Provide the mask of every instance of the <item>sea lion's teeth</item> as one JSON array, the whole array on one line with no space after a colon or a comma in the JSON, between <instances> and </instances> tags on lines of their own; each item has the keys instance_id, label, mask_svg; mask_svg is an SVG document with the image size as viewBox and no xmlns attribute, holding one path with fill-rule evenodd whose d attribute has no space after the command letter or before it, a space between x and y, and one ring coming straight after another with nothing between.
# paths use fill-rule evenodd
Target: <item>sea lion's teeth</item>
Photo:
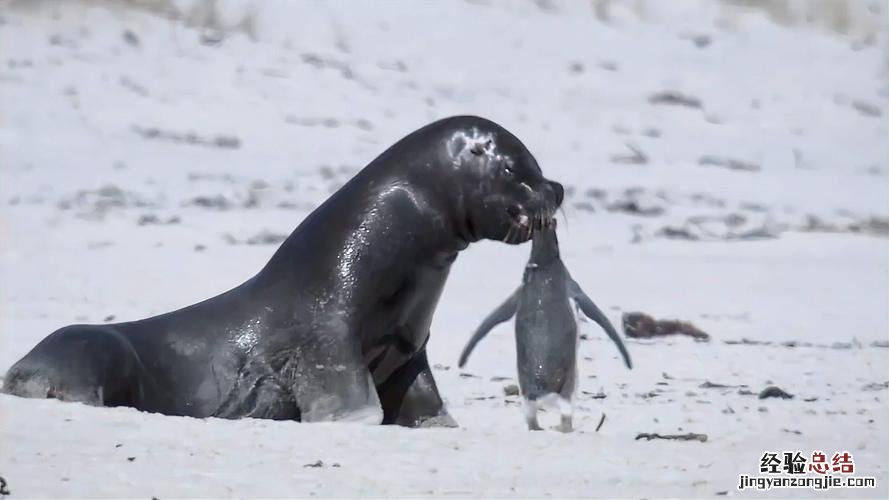
<instances>
[{"instance_id":1,"label":"sea lion's teeth","mask_svg":"<svg viewBox=\"0 0 889 500\"><path fill-rule=\"evenodd\" d=\"M523 226L527 226L528 225L528 221L529 219L527 215L523 214L521 214L517 219L519 225Z\"/></svg>"}]
</instances>

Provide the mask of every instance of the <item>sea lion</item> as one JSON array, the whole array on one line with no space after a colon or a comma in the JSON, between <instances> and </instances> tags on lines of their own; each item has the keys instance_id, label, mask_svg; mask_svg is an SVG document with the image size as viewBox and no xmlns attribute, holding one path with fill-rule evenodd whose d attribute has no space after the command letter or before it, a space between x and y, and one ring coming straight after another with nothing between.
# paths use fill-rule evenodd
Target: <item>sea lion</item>
<instances>
[{"instance_id":1,"label":"sea lion","mask_svg":"<svg viewBox=\"0 0 889 500\"><path fill-rule=\"evenodd\" d=\"M621 339L608 319L575 282L560 258L555 220L550 219L534 233L530 257L525 269L522 284L508 299L484 319L461 353L458 366L464 366L473 348L492 328L516 315L515 332L520 389L524 402L523 406L526 422L530 430L541 430L536 415L541 404L556 400L561 414L560 430L568 432L572 431L573 403L577 374L577 324L571 301L588 317L600 325L616 345L627 367L632 368L631 359Z\"/></svg>"},{"instance_id":2,"label":"sea lion","mask_svg":"<svg viewBox=\"0 0 889 500\"><path fill-rule=\"evenodd\" d=\"M21 396L59 399L106 406L130 406L144 411L199 417L294 419L304 421L356 420L409 426L456 425L444 407L424 351L432 318L450 268L460 251L484 238L518 244L528 240L562 202L563 186L544 178L535 158L515 136L491 120L470 116L459 116L437 121L406 136L376 158L302 221L258 274L228 292L173 312L141 320L116 324L67 326L49 335L7 371L5 392Z\"/></svg>"}]
</instances>

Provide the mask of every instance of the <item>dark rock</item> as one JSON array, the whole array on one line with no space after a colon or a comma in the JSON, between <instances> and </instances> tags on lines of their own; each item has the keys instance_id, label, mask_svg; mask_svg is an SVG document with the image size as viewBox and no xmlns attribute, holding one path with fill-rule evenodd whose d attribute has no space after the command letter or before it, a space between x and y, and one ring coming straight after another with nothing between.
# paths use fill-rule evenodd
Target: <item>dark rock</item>
<instances>
[{"instance_id":1,"label":"dark rock","mask_svg":"<svg viewBox=\"0 0 889 500\"><path fill-rule=\"evenodd\" d=\"M608 396L606 394L600 391L596 393L592 393L587 391L582 391L581 390L582 394L590 396L593 399L604 399Z\"/></svg>"},{"instance_id":2,"label":"dark rock","mask_svg":"<svg viewBox=\"0 0 889 500\"><path fill-rule=\"evenodd\" d=\"M775 398L788 399L792 399L794 396L788 393L776 386L769 386L764 389L759 393L758 398L760 399Z\"/></svg>"},{"instance_id":3,"label":"dark rock","mask_svg":"<svg viewBox=\"0 0 889 500\"><path fill-rule=\"evenodd\" d=\"M695 241L700 240L698 236L694 234L686 228L680 228L672 226L665 226L656 232L660 236L670 239L676 239L690 241Z\"/></svg>"},{"instance_id":4,"label":"dark rock","mask_svg":"<svg viewBox=\"0 0 889 500\"><path fill-rule=\"evenodd\" d=\"M186 204L205 208L220 210L226 210L234 208L235 204L223 195L219 194L212 196L199 196L194 198Z\"/></svg>"},{"instance_id":5,"label":"dark rock","mask_svg":"<svg viewBox=\"0 0 889 500\"><path fill-rule=\"evenodd\" d=\"M858 100L854 100L851 104L853 108L861 114L865 116L874 117L879 117L883 114L881 109L876 105L864 101Z\"/></svg>"},{"instance_id":6,"label":"dark rock","mask_svg":"<svg viewBox=\"0 0 889 500\"><path fill-rule=\"evenodd\" d=\"M870 383L862 387L862 391L878 391L883 390L889 388L889 381L887 381L882 383L878 382Z\"/></svg>"},{"instance_id":7,"label":"dark rock","mask_svg":"<svg viewBox=\"0 0 889 500\"><path fill-rule=\"evenodd\" d=\"M702 108L702 103L698 98L675 91L664 91L650 95L648 100L650 104L657 105L676 105L694 108Z\"/></svg>"},{"instance_id":8,"label":"dark rock","mask_svg":"<svg viewBox=\"0 0 889 500\"><path fill-rule=\"evenodd\" d=\"M520 394L519 387L515 384L509 384L505 386L504 385L503 391L505 396L517 396Z\"/></svg>"},{"instance_id":9,"label":"dark rock","mask_svg":"<svg viewBox=\"0 0 889 500\"><path fill-rule=\"evenodd\" d=\"M138 36L131 30L127 29L122 33L122 37L125 42L131 46L136 47L140 46L140 41Z\"/></svg>"}]
</instances>

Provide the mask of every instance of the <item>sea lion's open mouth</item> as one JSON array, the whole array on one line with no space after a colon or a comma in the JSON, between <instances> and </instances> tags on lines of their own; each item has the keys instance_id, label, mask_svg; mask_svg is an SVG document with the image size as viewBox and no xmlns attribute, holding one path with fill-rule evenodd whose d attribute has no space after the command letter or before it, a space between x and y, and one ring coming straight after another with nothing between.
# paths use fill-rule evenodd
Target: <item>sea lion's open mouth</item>
<instances>
[{"instance_id":1,"label":"sea lion's open mouth","mask_svg":"<svg viewBox=\"0 0 889 500\"><path fill-rule=\"evenodd\" d=\"M548 211L542 211L531 214L528 213L518 206L510 206L506 211L511 223L508 231L503 241L509 243L520 243L530 240L533 236L535 231L553 226L555 222L553 214Z\"/></svg>"}]
</instances>

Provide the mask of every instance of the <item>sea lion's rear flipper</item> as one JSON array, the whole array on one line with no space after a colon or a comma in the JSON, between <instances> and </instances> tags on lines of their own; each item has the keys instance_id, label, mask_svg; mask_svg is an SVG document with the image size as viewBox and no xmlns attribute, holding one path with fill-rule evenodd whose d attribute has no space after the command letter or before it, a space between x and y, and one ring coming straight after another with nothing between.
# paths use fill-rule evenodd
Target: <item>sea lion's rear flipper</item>
<instances>
[{"instance_id":1,"label":"sea lion's rear flipper","mask_svg":"<svg viewBox=\"0 0 889 500\"><path fill-rule=\"evenodd\" d=\"M632 369L632 362L623 342L609 320L584 292L576 282L571 278L569 293L583 313L598 324L607 334L616 345L622 356L627 367Z\"/></svg>"},{"instance_id":2,"label":"sea lion's rear flipper","mask_svg":"<svg viewBox=\"0 0 889 500\"><path fill-rule=\"evenodd\" d=\"M460 357L458 365L462 368L465 364L471 352L477 343L495 326L510 319L516 313L518 298L521 286L503 303L498 307L487 317L477 329L463 350Z\"/></svg>"}]
</instances>

